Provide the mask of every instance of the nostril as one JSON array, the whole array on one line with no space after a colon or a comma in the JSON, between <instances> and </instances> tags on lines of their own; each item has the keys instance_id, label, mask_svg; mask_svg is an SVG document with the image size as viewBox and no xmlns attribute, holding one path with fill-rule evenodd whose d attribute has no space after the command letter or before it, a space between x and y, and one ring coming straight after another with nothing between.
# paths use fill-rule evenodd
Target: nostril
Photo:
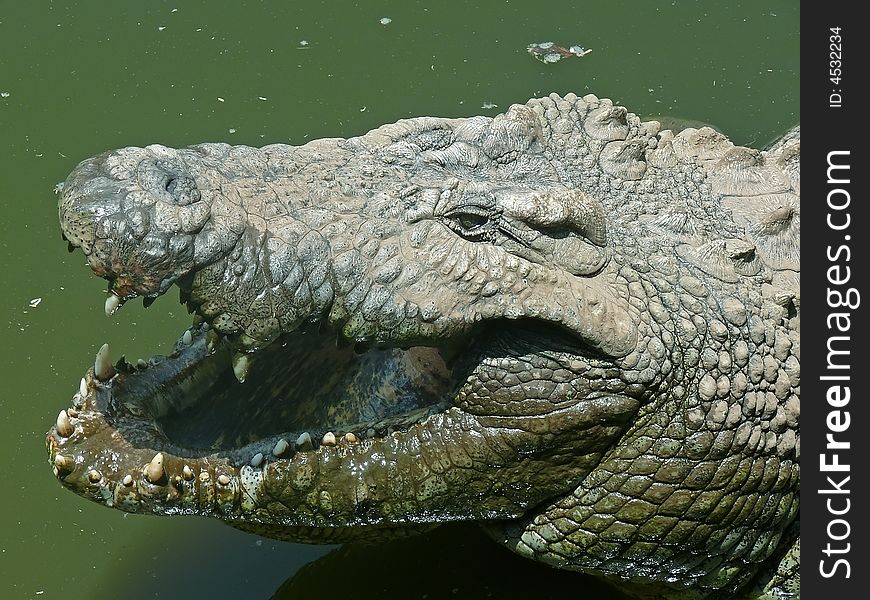
<instances>
[{"instance_id":1,"label":"nostril","mask_svg":"<svg viewBox=\"0 0 870 600\"><path fill-rule=\"evenodd\" d=\"M200 200L200 194L195 182L192 178L182 175L168 175L164 184L164 188L167 193L172 196L174 202L181 206L185 206Z\"/></svg>"}]
</instances>

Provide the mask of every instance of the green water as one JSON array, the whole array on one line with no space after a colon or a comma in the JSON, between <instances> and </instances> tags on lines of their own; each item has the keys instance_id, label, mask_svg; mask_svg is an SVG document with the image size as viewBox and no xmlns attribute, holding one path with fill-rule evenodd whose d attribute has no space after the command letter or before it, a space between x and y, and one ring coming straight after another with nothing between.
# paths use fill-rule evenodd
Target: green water
<instances>
[{"instance_id":1,"label":"green water","mask_svg":"<svg viewBox=\"0 0 870 600\"><path fill-rule=\"evenodd\" d=\"M145 314L139 302L109 320L103 315L104 282L90 275L81 253L68 254L59 234L53 188L83 158L109 148L158 142L173 146L215 140L256 145L360 134L375 126L407 116L496 114L514 103L551 92L606 95L639 114L676 116L714 124L739 144L763 145L799 120L799 11L794 0L710 2L627 0L614 1L384 2L218 2L150 1L1 2L0 9L0 333L2 337L0 431L3 482L0 494L0 598L99 598L282 597L329 593L374 597L386 589L395 597L508 597L518 589L545 599L571 589L602 597L576 580L515 558L462 528L376 549L343 548L288 581L301 566L328 552L328 548L278 543L245 535L211 521L130 516L101 508L61 489L48 466L42 438L103 341L132 358L167 350L190 317L167 295ZM546 41L592 48L590 55L546 66L525 53L527 43Z\"/></svg>"}]
</instances>

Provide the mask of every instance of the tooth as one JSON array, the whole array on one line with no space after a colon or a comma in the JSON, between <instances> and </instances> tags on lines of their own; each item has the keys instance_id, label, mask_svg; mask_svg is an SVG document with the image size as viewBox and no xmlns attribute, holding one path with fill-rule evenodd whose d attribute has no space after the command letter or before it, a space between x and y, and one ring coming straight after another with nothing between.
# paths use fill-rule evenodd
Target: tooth
<instances>
[{"instance_id":1,"label":"tooth","mask_svg":"<svg viewBox=\"0 0 870 600\"><path fill-rule=\"evenodd\" d=\"M244 354L237 354L233 361L233 371L239 383L244 383L247 376L250 364L250 361L248 356Z\"/></svg>"},{"instance_id":2,"label":"tooth","mask_svg":"<svg viewBox=\"0 0 870 600\"><path fill-rule=\"evenodd\" d=\"M66 410L61 410L58 415L56 421L56 430L59 435L63 437L69 437L75 431L70 421L69 416Z\"/></svg>"},{"instance_id":3,"label":"tooth","mask_svg":"<svg viewBox=\"0 0 870 600\"><path fill-rule=\"evenodd\" d=\"M277 457L282 455L289 447L288 442L282 438L275 445L272 451L272 454Z\"/></svg>"},{"instance_id":4,"label":"tooth","mask_svg":"<svg viewBox=\"0 0 870 600\"><path fill-rule=\"evenodd\" d=\"M129 474L128 474L123 478L122 483L124 486L128 487L132 486L133 482L133 477Z\"/></svg>"},{"instance_id":5,"label":"tooth","mask_svg":"<svg viewBox=\"0 0 870 600\"><path fill-rule=\"evenodd\" d=\"M230 482L230 478L225 474L220 474L222 475L218 476L217 480L220 485L225 486L229 484Z\"/></svg>"},{"instance_id":6,"label":"tooth","mask_svg":"<svg viewBox=\"0 0 870 600\"><path fill-rule=\"evenodd\" d=\"M199 481L203 483L205 483L209 481L210 480L210 476L209 472L205 471L202 471L199 475Z\"/></svg>"},{"instance_id":7,"label":"tooth","mask_svg":"<svg viewBox=\"0 0 870 600\"><path fill-rule=\"evenodd\" d=\"M92 483L98 483L102 478L101 474L96 469L90 469L87 474L88 480Z\"/></svg>"},{"instance_id":8,"label":"tooth","mask_svg":"<svg viewBox=\"0 0 870 600\"><path fill-rule=\"evenodd\" d=\"M186 330L182 337L182 341L185 345L190 346L192 343L192 335L190 330Z\"/></svg>"},{"instance_id":9,"label":"tooth","mask_svg":"<svg viewBox=\"0 0 870 600\"><path fill-rule=\"evenodd\" d=\"M344 438L347 443L351 444L355 444L359 441L358 440L357 436L351 432L349 432L345 434Z\"/></svg>"},{"instance_id":10,"label":"tooth","mask_svg":"<svg viewBox=\"0 0 870 600\"><path fill-rule=\"evenodd\" d=\"M136 367L140 369L144 369L148 367L148 363L143 359L139 358L136 363Z\"/></svg>"},{"instance_id":11,"label":"tooth","mask_svg":"<svg viewBox=\"0 0 870 600\"><path fill-rule=\"evenodd\" d=\"M257 453L252 457L250 461L250 465L253 467L258 467L262 464L263 460L264 457L262 453Z\"/></svg>"},{"instance_id":12,"label":"tooth","mask_svg":"<svg viewBox=\"0 0 870 600\"><path fill-rule=\"evenodd\" d=\"M308 432L304 432L297 438L296 442L296 446L297 450L309 450L313 449L313 442L311 437Z\"/></svg>"},{"instance_id":13,"label":"tooth","mask_svg":"<svg viewBox=\"0 0 870 600\"><path fill-rule=\"evenodd\" d=\"M214 354L220 341L220 337L218 333L213 329L209 329L207 335L207 350L209 355Z\"/></svg>"},{"instance_id":14,"label":"tooth","mask_svg":"<svg viewBox=\"0 0 870 600\"><path fill-rule=\"evenodd\" d=\"M184 480L189 481L193 479L194 478L194 474L192 470L189 466L185 464L183 467L182 471L182 475L184 479Z\"/></svg>"},{"instance_id":15,"label":"tooth","mask_svg":"<svg viewBox=\"0 0 870 600\"><path fill-rule=\"evenodd\" d=\"M59 474L66 474L72 472L75 466L74 460L70 457L61 454L57 454L54 459L54 465L58 470Z\"/></svg>"},{"instance_id":16,"label":"tooth","mask_svg":"<svg viewBox=\"0 0 870 600\"><path fill-rule=\"evenodd\" d=\"M94 370L94 375L98 380L105 381L111 378L115 373L114 367L112 366L109 354L109 346L106 342L99 350L96 355Z\"/></svg>"},{"instance_id":17,"label":"tooth","mask_svg":"<svg viewBox=\"0 0 870 600\"><path fill-rule=\"evenodd\" d=\"M144 475L149 482L156 484L164 478L165 472L163 464L164 460L164 454L157 452L144 470Z\"/></svg>"},{"instance_id":18,"label":"tooth","mask_svg":"<svg viewBox=\"0 0 870 600\"><path fill-rule=\"evenodd\" d=\"M80 383L79 394L83 397L87 396L88 389L87 387L87 383L85 379L86 378L81 378Z\"/></svg>"},{"instance_id":19,"label":"tooth","mask_svg":"<svg viewBox=\"0 0 870 600\"><path fill-rule=\"evenodd\" d=\"M105 313L107 317L113 315L123 304L123 300L115 294L111 294L106 298L105 305Z\"/></svg>"},{"instance_id":20,"label":"tooth","mask_svg":"<svg viewBox=\"0 0 870 600\"><path fill-rule=\"evenodd\" d=\"M67 409L68 416L72 418L77 418L79 415L78 411L74 408L71 408Z\"/></svg>"},{"instance_id":21,"label":"tooth","mask_svg":"<svg viewBox=\"0 0 870 600\"><path fill-rule=\"evenodd\" d=\"M322 439L321 444L325 446L336 446L336 436L331 431L324 434Z\"/></svg>"}]
</instances>

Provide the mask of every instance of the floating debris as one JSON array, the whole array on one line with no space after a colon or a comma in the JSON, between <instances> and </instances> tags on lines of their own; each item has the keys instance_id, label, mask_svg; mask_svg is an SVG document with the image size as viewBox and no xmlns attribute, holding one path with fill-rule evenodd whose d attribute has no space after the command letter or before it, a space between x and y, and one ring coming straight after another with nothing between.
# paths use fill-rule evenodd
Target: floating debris
<instances>
[{"instance_id":1,"label":"floating debris","mask_svg":"<svg viewBox=\"0 0 870 600\"><path fill-rule=\"evenodd\" d=\"M532 43L527 46L527 51L531 54L538 60L545 63L554 63L559 61L564 58L578 57L582 57L590 53L592 49L587 49L580 45L574 45L567 48L557 45L552 42L543 42L539 43Z\"/></svg>"},{"instance_id":2,"label":"floating debris","mask_svg":"<svg viewBox=\"0 0 870 600\"><path fill-rule=\"evenodd\" d=\"M267 99L267 97L262 96L258 96L258 100L262 101L266 101Z\"/></svg>"},{"instance_id":3,"label":"floating debris","mask_svg":"<svg viewBox=\"0 0 870 600\"><path fill-rule=\"evenodd\" d=\"M36 297L38 298L34 298L29 301L29 306L33 308L37 307L42 301L42 297Z\"/></svg>"},{"instance_id":4,"label":"floating debris","mask_svg":"<svg viewBox=\"0 0 870 600\"><path fill-rule=\"evenodd\" d=\"M573 54L578 57L582 57L590 53L593 50L584 48L583 46L576 45L571 47L567 50Z\"/></svg>"},{"instance_id":5,"label":"floating debris","mask_svg":"<svg viewBox=\"0 0 870 600\"><path fill-rule=\"evenodd\" d=\"M494 103L488 102L484 102L481 106L482 109L493 109L498 107L498 105Z\"/></svg>"},{"instance_id":6,"label":"floating debris","mask_svg":"<svg viewBox=\"0 0 870 600\"><path fill-rule=\"evenodd\" d=\"M6 91L2 91L1 93L0 91L0 97L5 98L11 97L9 96L11 95L10 93Z\"/></svg>"},{"instance_id":7,"label":"floating debris","mask_svg":"<svg viewBox=\"0 0 870 600\"><path fill-rule=\"evenodd\" d=\"M385 25L387 25L391 23L392 21L392 19L388 17L384 17L379 20L380 24Z\"/></svg>"},{"instance_id":8,"label":"floating debris","mask_svg":"<svg viewBox=\"0 0 870 600\"><path fill-rule=\"evenodd\" d=\"M298 44L297 49L305 49L309 46L309 42L306 40L300 40Z\"/></svg>"}]
</instances>

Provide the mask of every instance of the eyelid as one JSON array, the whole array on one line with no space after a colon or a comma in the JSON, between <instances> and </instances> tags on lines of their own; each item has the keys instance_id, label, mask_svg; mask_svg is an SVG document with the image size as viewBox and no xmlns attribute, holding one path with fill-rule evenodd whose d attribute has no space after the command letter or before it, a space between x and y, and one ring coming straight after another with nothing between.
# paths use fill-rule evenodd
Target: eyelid
<instances>
[{"instance_id":1,"label":"eyelid","mask_svg":"<svg viewBox=\"0 0 870 600\"><path fill-rule=\"evenodd\" d=\"M492 212L484 208L472 205L465 205L449 210L445 215L446 217L451 218L461 215L474 215L489 218Z\"/></svg>"}]
</instances>

